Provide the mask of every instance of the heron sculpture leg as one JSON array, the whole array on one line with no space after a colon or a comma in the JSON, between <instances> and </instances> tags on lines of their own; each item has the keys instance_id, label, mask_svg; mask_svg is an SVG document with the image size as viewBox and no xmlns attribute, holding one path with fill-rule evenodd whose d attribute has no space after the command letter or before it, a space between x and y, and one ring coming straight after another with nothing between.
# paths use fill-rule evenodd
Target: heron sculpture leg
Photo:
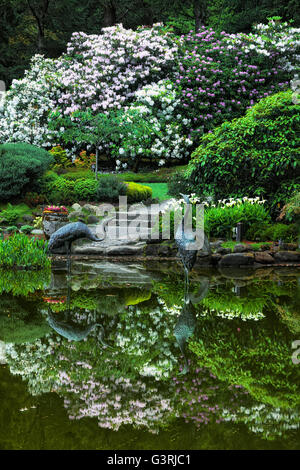
<instances>
[{"instance_id":1,"label":"heron sculpture leg","mask_svg":"<svg viewBox=\"0 0 300 470\"><path fill-rule=\"evenodd\" d=\"M67 266L68 276L72 275L71 274L71 243L69 241L65 241L65 247L67 254Z\"/></svg>"},{"instance_id":2,"label":"heron sculpture leg","mask_svg":"<svg viewBox=\"0 0 300 470\"><path fill-rule=\"evenodd\" d=\"M188 300L189 286L189 272L187 268L185 267L184 266L185 278L184 295L184 301L186 302Z\"/></svg>"}]
</instances>

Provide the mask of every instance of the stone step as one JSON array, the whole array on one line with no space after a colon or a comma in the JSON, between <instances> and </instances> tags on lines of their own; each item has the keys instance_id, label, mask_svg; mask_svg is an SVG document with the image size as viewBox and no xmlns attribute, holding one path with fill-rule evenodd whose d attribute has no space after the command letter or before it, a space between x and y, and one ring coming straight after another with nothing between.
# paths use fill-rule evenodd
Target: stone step
<instances>
[{"instance_id":1,"label":"stone step","mask_svg":"<svg viewBox=\"0 0 300 470\"><path fill-rule=\"evenodd\" d=\"M134 239L125 238L121 239L115 239L112 237L108 236L103 242L94 242L87 240L78 240L72 244L72 253L78 255L99 255L103 256L110 255L120 256L125 255L136 255L143 254L144 249L146 245L146 241L140 241L140 238Z\"/></svg>"}]
</instances>

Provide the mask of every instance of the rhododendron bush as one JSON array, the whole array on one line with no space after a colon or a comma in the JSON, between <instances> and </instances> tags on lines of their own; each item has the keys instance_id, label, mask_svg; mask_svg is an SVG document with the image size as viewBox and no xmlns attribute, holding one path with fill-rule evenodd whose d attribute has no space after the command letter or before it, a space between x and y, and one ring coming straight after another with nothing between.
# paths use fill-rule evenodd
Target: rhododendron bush
<instances>
[{"instance_id":1,"label":"rhododendron bush","mask_svg":"<svg viewBox=\"0 0 300 470\"><path fill-rule=\"evenodd\" d=\"M151 28L140 28L136 31L124 29L121 25L102 29L101 35L89 35L79 32L73 34L64 54L58 59L46 59L38 55L33 58L30 68L22 80L14 80L0 111L0 142L27 142L48 148L62 144L62 134L67 130L63 128L49 130L49 113L55 110L63 116L72 118L74 112L109 113L120 109L125 114L137 110L149 128L148 134L137 140L135 131L120 134L120 141L109 139L101 144L101 150L116 162L117 169L128 165L134 167L137 160L146 160L157 166L187 158L192 149L196 147L202 134L223 122L241 116L246 109L264 97L286 88L295 74L295 61L297 57L299 31L284 23L272 22L267 25L259 25L251 35L218 33L204 27L196 34L192 32L179 38L167 33L159 23ZM75 141L69 144L69 155L84 149ZM90 151L95 152L95 145L91 142Z\"/></svg>"},{"instance_id":2,"label":"rhododendron bush","mask_svg":"<svg viewBox=\"0 0 300 470\"><path fill-rule=\"evenodd\" d=\"M257 35L229 35L224 32L218 33L204 27L196 34L192 32L182 38L186 53L180 58L179 69L176 73L175 82L181 100L182 112L186 117L192 120L191 133L192 139L196 142L203 133L212 129L223 122L241 116L250 107L262 98L288 87L293 74L290 70L286 70L285 54L286 48L281 48L281 40L266 44L269 53L257 47Z\"/></svg>"}]
</instances>

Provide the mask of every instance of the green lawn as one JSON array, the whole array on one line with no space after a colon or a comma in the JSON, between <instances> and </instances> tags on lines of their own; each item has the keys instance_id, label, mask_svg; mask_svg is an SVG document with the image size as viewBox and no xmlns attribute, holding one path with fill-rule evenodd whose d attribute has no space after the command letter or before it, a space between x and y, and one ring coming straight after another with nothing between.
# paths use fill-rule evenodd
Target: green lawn
<instances>
[{"instance_id":1,"label":"green lawn","mask_svg":"<svg viewBox=\"0 0 300 470\"><path fill-rule=\"evenodd\" d=\"M157 198L161 201L171 198L172 197L168 195L168 184L166 183L151 183L145 182L144 185L149 186L152 190L152 196L154 199Z\"/></svg>"}]
</instances>

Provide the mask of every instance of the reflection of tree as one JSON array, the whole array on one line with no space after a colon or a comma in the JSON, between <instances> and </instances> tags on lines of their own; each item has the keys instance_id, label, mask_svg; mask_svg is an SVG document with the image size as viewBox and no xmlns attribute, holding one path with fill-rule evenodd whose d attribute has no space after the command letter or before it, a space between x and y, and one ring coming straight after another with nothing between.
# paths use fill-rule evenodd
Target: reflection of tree
<instances>
[{"instance_id":1,"label":"reflection of tree","mask_svg":"<svg viewBox=\"0 0 300 470\"><path fill-rule=\"evenodd\" d=\"M6 342L23 343L33 341L37 338L41 337L48 333L50 329L43 318L40 316L35 303L33 302L24 301L24 299L4 294L0 296L0 340Z\"/></svg>"},{"instance_id":2,"label":"reflection of tree","mask_svg":"<svg viewBox=\"0 0 300 470\"><path fill-rule=\"evenodd\" d=\"M286 436L287 431L294 431L300 428L300 408L292 410L273 407L269 405L261 404L257 404L250 407L241 406L233 412L225 408L222 412L222 419L227 422L230 421L236 423L242 423L247 425L252 432L263 435L264 439L272 440Z\"/></svg>"},{"instance_id":3,"label":"reflection of tree","mask_svg":"<svg viewBox=\"0 0 300 470\"><path fill-rule=\"evenodd\" d=\"M0 293L10 293L16 296L25 296L38 290L42 290L49 284L51 271L50 270L28 271L24 271L6 270L0 269Z\"/></svg>"},{"instance_id":4,"label":"reflection of tree","mask_svg":"<svg viewBox=\"0 0 300 470\"><path fill-rule=\"evenodd\" d=\"M244 424L250 429L268 439L281 434L284 429L293 430L298 416L295 405L299 403L297 385L298 373L290 361L290 335L273 317L256 322L216 317L200 306L196 306L197 334L190 340L190 348L199 357L191 356L190 373L184 376L178 376L178 349L173 332L181 310L179 306L169 306L161 296L153 296L145 302L134 305L139 298L147 299L150 295L130 295L130 301L123 301L118 316L101 312L96 308L98 290L93 292L79 291L72 294L72 321L84 326L96 321L104 325L106 342L115 347L113 351L99 345L98 331L92 331L86 340L79 342L71 342L53 334L27 344L7 345L7 358L11 373L20 375L27 383L32 396L54 391L63 398L65 407L70 419L79 420L85 417L96 417L100 428L116 430L125 425L155 432L174 422L177 416L201 429L205 424L215 425L225 421ZM115 289L107 304L112 311L116 297L126 299ZM57 307L57 317L67 307L63 304ZM17 309L19 304L14 303L13 309ZM200 365L194 365L195 359Z\"/></svg>"},{"instance_id":5,"label":"reflection of tree","mask_svg":"<svg viewBox=\"0 0 300 470\"><path fill-rule=\"evenodd\" d=\"M275 317L257 322L250 321L244 322L239 319L226 320L212 315L199 319L199 334L195 340L190 343L190 348L197 356L199 365L207 367L219 378L227 382L242 385L260 402L278 407L293 407L300 404L299 397L300 369L294 366L291 359L291 349L292 337L277 323Z\"/></svg>"}]
</instances>

